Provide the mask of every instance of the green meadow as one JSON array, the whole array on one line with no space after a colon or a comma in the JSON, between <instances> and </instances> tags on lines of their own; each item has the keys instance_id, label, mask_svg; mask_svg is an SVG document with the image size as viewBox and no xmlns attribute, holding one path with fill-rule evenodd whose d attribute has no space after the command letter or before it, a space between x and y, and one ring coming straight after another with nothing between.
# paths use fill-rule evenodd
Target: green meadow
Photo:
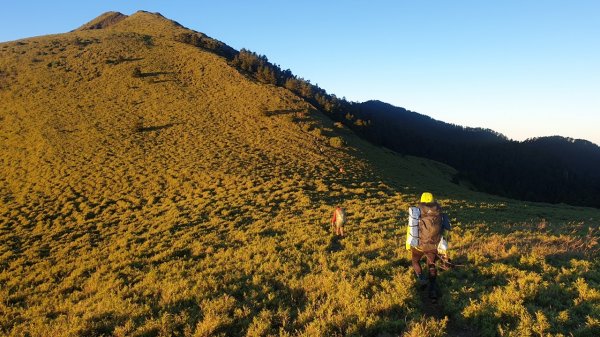
<instances>
[{"instance_id":1,"label":"green meadow","mask_svg":"<svg viewBox=\"0 0 600 337\"><path fill-rule=\"evenodd\" d=\"M259 82L233 67L223 57L173 38L188 30L154 14L139 12L107 28L44 36L0 44L0 334L8 336L596 336L600 335L600 213L598 209L517 201L483 194L451 182L455 170L441 163L398 154L369 144L285 88ZM434 193L452 220L451 257L461 266L440 273L441 300L436 306L426 302L417 288L404 242L407 210L425 190ZM334 237L329 221L335 205L342 205L349 211L345 238Z\"/></svg>"}]
</instances>

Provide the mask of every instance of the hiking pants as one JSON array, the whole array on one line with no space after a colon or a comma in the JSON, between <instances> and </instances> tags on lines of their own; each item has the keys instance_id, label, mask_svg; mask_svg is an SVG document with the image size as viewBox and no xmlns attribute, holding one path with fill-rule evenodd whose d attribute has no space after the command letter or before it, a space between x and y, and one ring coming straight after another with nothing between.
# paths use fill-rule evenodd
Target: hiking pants
<instances>
[{"instance_id":1,"label":"hiking pants","mask_svg":"<svg viewBox=\"0 0 600 337\"><path fill-rule=\"evenodd\" d=\"M421 260L423 256L426 256L427 264L429 273L428 274L430 280L434 281L437 275L437 271L436 268L435 263L437 259L437 251L428 251L426 252L418 250L413 247L411 247L413 269L417 275L422 275L422 268L420 264L420 260Z\"/></svg>"}]
</instances>

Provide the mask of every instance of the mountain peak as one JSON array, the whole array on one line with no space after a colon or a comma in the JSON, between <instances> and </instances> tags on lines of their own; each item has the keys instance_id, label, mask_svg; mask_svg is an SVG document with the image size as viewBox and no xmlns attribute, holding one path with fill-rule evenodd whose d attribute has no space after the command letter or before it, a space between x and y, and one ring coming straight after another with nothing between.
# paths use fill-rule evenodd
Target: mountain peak
<instances>
[{"instance_id":1,"label":"mountain peak","mask_svg":"<svg viewBox=\"0 0 600 337\"><path fill-rule=\"evenodd\" d=\"M175 21L167 18L158 12L151 12L140 10L128 16L117 11L111 11L104 13L78 28L74 31L102 29L110 29L120 31L131 31L143 34L163 36L175 35L191 31Z\"/></svg>"},{"instance_id":2,"label":"mountain peak","mask_svg":"<svg viewBox=\"0 0 600 337\"><path fill-rule=\"evenodd\" d=\"M118 31L134 32L140 34L145 34L155 36L175 36L184 33L189 33L193 31L170 19L157 12L151 12L140 10L124 18L125 19L118 22L118 24L109 28Z\"/></svg>"},{"instance_id":3,"label":"mountain peak","mask_svg":"<svg viewBox=\"0 0 600 337\"><path fill-rule=\"evenodd\" d=\"M128 16L121 13L113 11L108 12L104 13L92 20L87 23L76 29L76 31L88 30L99 29L103 29L113 25L127 18Z\"/></svg>"},{"instance_id":4,"label":"mountain peak","mask_svg":"<svg viewBox=\"0 0 600 337\"><path fill-rule=\"evenodd\" d=\"M149 16L157 18L159 18L167 20L172 21L164 16L159 12L151 12L143 10L139 10L132 14L132 16Z\"/></svg>"}]
</instances>

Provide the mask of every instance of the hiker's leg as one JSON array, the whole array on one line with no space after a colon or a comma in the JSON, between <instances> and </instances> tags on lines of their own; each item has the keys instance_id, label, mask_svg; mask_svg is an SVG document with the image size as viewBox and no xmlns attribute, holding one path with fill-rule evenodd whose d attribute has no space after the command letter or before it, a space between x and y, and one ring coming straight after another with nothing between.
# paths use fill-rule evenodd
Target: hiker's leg
<instances>
[{"instance_id":1,"label":"hiker's leg","mask_svg":"<svg viewBox=\"0 0 600 337\"><path fill-rule=\"evenodd\" d=\"M428 283L426 274L424 276L421 266L420 261L423 256L423 252L411 247L412 259L412 263L416 278L417 278L417 283L420 290L424 290Z\"/></svg>"},{"instance_id":2,"label":"hiker's leg","mask_svg":"<svg viewBox=\"0 0 600 337\"><path fill-rule=\"evenodd\" d=\"M423 252L411 247L411 255L412 265L415 273L419 276L422 274L422 269L420 264L420 260L423 256Z\"/></svg>"},{"instance_id":3,"label":"hiker's leg","mask_svg":"<svg viewBox=\"0 0 600 337\"><path fill-rule=\"evenodd\" d=\"M435 264L430 264L428 265L429 273L429 279L435 281L435 280L437 276L437 270Z\"/></svg>"},{"instance_id":4,"label":"hiker's leg","mask_svg":"<svg viewBox=\"0 0 600 337\"><path fill-rule=\"evenodd\" d=\"M426 257L429 275L429 279L435 281L435 280L437 276L437 271L435 263L437 258L437 256L435 252L428 252L424 255L426 255Z\"/></svg>"},{"instance_id":5,"label":"hiker's leg","mask_svg":"<svg viewBox=\"0 0 600 337\"><path fill-rule=\"evenodd\" d=\"M435 252L427 252L426 256L428 268L429 293L429 297L433 300L436 300L438 296L438 292L436 280L437 276L437 271L435 263L437 256Z\"/></svg>"},{"instance_id":6,"label":"hiker's leg","mask_svg":"<svg viewBox=\"0 0 600 337\"><path fill-rule=\"evenodd\" d=\"M344 231L343 226L340 226L340 234L343 238L344 234Z\"/></svg>"}]
</instances>

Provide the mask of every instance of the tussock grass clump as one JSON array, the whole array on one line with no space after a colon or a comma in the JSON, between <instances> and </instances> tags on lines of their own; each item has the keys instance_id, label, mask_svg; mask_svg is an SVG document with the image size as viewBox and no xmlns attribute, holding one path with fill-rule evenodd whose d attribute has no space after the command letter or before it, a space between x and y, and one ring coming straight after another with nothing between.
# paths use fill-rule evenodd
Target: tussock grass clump
<instances>
[{"instance_id":1,"label":"tussock grass clump","mask_svg":"<svg viewBox=\"0 0 600 337\"><path fill-rule=\"evenodd\" d=\"M437 320L433 318L424 318L418 321L413 321L409 327L408 331L401 336L406 337L442 337L447 336L446 327L448 322L448 318L446 317L441 320Z\"/></svg>"},{"instance_id":2,"label":"tussock grass clump","mask_svg":"<svg viewBox=\"0 0 600 337\"><path fill-rule=\"evenodd\" d=\"M345 143L344 140L340 137L333 137L329 139L329 141L330 145L335 148L341 148L343 147Z\"/></svg>"},{"instance_id":3,"label":"tussock grass clump","mask_svg":"<svg viewBox=\"0 0 600 337\"><path fill-rule=\"evenodd\" d=\"M135 67L132 72L132 77L136 78L140 78L143 77L143 74L140 68L139 67Z\"/></svg>"}]
</instances>

